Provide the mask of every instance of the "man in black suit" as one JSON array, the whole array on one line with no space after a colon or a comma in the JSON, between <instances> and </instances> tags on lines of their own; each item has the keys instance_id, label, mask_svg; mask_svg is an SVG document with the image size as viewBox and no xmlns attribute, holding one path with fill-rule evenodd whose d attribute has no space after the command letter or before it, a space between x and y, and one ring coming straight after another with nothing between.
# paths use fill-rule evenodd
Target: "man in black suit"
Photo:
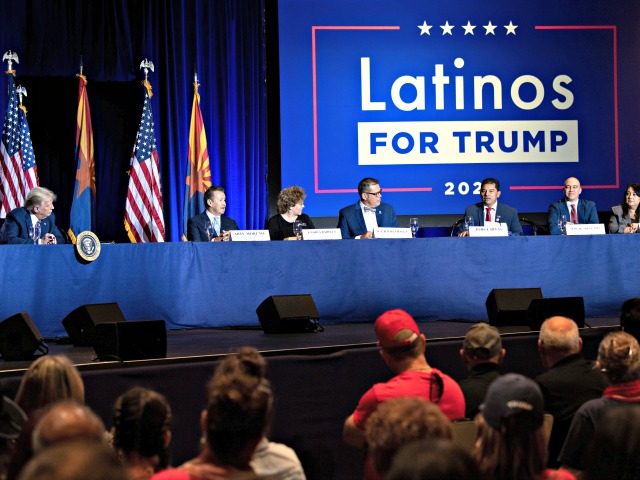
<instances>
[{"instance_id":1,"label":"man in black suit","mask_svg":"<svg viewBox=\"0 0 640 480\"><path fill-rule=\"evenodd\" d=\"M501 193L499 180L492 178L486 178L482 180L480 194L482 201L466 208L464 217L473 219L473 225L482 226L487 222L501 223L506 224L510 235L521 235L523 231L519 221L518 214L516 209L503 203L497 201ZM469 233L466 231L460 233L460 236L465 236Z\"/></svg>"},{"instance_id":2,"label":"man in black suit","mask_svg":"<svg viewBox=\"0 0 640 480\"><path fill-rule=\"evenodd\" d=\"M538 350L543 366L548 370L537 377L536 381L541 388L545 402L545 411L555 416L549 444L549 466L553 468L559 466L557 459L575 413L582 404L589 400L600 397L608 382L602 373L594 367L593 362L585 359L582 355L582 343L576 323L567 317L556 316L547 319L541 326L538 343Z\"/></svg>"},{"instance_id":3,"label":"man in black suit","mask_svg":"<svg viewBox=\"0 0 640 480\"><path fill-rule=\"evenodd\" d=\"M34 187L26 196L24 206L14 209L8 214L0 232L0 243L17 244L64 244L66 239L55 224L54 207L53 203L56 199L56 195L50 190L43 187Z\"/></svg>"},{"instance_id":4,"label":"man in black suit","mask_svg":"<svg viewBox=\"0 0 640 480\"><path fill-rule=\"evenodd\" d=\"M225 215L226 205L226 196L223 187L217 186L211 186L204 192L204 202L206 207L205 211L189 219L187 229L187 239L190 241L202 242L213 241L228 241L230 237L229 230L238 230L238 225L233 219Z\"/></svg>"}]
</instances>

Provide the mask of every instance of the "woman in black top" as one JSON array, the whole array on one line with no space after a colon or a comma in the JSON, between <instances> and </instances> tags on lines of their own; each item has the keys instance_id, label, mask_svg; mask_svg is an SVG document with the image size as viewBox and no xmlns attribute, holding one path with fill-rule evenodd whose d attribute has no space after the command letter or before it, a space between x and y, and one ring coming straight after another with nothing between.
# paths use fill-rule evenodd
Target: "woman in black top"
<instances>
[{"instance_id":1,"label":"woman in black top","mask_svg":"<svg viewBox=\"0 0 640 480\"><path fill-rule=\"evenodd\" d=\"M278 196L277 205L279 213L271 217L267 222L267 227L269 231L271 240L294 240L298 239L293 231L294 222L297 221L301 222L303 228L315 228L309 216L302 213L306 196L304 190L298 186L291 186L281 190Z\"/></svg>"}]
</instances>

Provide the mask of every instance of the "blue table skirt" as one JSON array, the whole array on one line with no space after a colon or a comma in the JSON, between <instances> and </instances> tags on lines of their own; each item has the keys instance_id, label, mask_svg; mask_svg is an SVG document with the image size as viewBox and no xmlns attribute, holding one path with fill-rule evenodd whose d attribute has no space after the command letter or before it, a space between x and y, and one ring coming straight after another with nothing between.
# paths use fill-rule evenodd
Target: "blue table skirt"
<instances>
[{"instance_id":1,"label":"blue table skirt","mask_svg":"<svg viewBox=\"0 0 640 480\"><path fill-rule=\"evenodd\" d=\"M71 245L43 246L0 246L0 278L2 282L1 320L19 311L28 311L45 338L66 335L61 320L78 306L91 303L117 302L128 320L164 319L169 329L258 325L255 309L269 295L312 293L324 323L370 321L387 308L402 307L421 320L460 319L470 321L486 320L485 300L492 288L541 287L545 297L584 296L587 316L616 316L624 299L640 295L635 273L640 234L573 237L435 238L393 240L218 243L104 244L99 258L89 265L78 260Z\"/></svg>"}]
</instances>

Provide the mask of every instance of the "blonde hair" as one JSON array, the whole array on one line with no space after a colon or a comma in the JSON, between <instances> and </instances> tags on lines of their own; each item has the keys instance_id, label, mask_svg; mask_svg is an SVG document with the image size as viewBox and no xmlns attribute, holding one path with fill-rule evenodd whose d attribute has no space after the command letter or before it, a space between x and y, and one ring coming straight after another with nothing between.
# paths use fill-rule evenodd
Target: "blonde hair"
<instances>
[{"instance_id":1,"label":"blonde hair","mask_svg":"<svg viewBox=\"0 0 640 480\"><path fill-rule=\"evenodd\" d=\"M598 350L597 365L612 383L622 383L640 377L640 347L637 340L632 336L625 332L619 331L610 333L601 341Z\"/></svg>"},{"instance_id":2,"label":"blonde hair","mask_svg":"<svg viewBox=\"0 0 640 480\"><path fill-rule=\"evenodd\" d=\"M277 203L278 213L283 214L287 212L287 211L298 203L302 201L306 198L306 194L302 187L296 186L291 186L281 190L278 196Z\"/></svg>"},{"instance_id":3,"label":"blonde hair","mask_svg":"<svg viewBox=\"0 0 640 480\"><path fill-rule=\"evenodd\" d=\"M67 357L60 355L47 355L36 359L22 377L16 396L15 401L29 417L36 410L61 400L70 399L82 404L84 403L84 384L78 371Z\"/></svg>"}]
</instances>

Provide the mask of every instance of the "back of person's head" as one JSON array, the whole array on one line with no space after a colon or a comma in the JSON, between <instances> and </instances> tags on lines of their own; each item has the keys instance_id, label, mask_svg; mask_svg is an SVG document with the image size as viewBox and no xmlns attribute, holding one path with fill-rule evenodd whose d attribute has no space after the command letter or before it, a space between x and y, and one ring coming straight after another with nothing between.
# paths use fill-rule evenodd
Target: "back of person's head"
<instances>
[{"instance_id":1,"label":"back of person's head","mask_svg":"<svg viewBox=\"0 0 640 480\"><path fill-rule=\"evenodd\" d=\"M61 400L71 399L84 404L84 385L80 374L67 357L60 355L45 355L34 361L22 377L15 399L16 402L25 412L29 416L36 410Z\"/></svg>"},{"instance_id":2,"label":"back of person's head","mask_svg":"<svg viewBox=\"0 0 640 480\"><path fill-rule=\"evenodd\" d=\"M481 322L474 325L467 331L463 340L462 350L464 355L467 359L479 362L486 362L500 355L502 351L502 346L501 337L499 331L494 327L485 322Z\"/></svg>"},{"instance_id":3,"label":"back of person's head","mask_svg":"<svg viewBox=\"0 0 640 480\"><path fill-rule=\"evenodd\" d=\"M623 383L640 377L640 347L637 340L632 336L625 332L618 331L610 333L600 342L596 364L612 383Z\"/></svg>"},{"instance_id":4,"label":"back of person's head","mask_svg":"<svg viewBox=\"0 0 640 480\"><path fill-rule=\"evenodd\" d=\"M218 460L226 465L241 469L246 469L257 444L266 433L272 416L273 398L270 383L264 376L264 360L254 349L244 348L236 355L229 356L222 361L208 385L205 431L207 443Z\"/></svg>"},{"instance_id":5,"label":"back of person's head","mask_svg":"<svg viewBox=\"0 0 640 480\"><path fill-rule=\"evenodd\" d=\"M401 448L395 456L388 472L384 480L478 480L482 478L477 464L467 450L446 439L431 439L411 442Z\"/></svg>"},{"instance_id":6,"label":"back of person's head","mask_svg":"<svg viewBox=\"0 0 640 480\"><path fill-rule=\"evenodd\" d=\"M18 480L129 480L128 474L113 449L104 443L82 440L74 440L57 444L46 449L34 456L25 467L20 475Z\"/></svg>"},{"instance_id":7,"label":"back of person's head","mask_svg":"<svg viewBox=\"0 0 640 480\"><path fill-rule=\"evenodd\" d=\"M385 312L378 317L374 324L374 329L376 334L378 345L383 352L393 359L400 361L407 359L412 359L424 354L424 337L421 333L413 317L408 313L401 309L394 309Z\"/></svg>"},{"instance_id":8,"label":"back of person's head","mask_svg":"<svg viewBox=\"0 0 640 480\"><path fill-rule=\"evenodd\" d=\"M134 453L138 454L143 457L151 457L158 456L160 460L158 466L162 468L168 466L168 446L170 438L171 409L165 397L157 392L141 387L133 387L117 398L114 405L113 426L113 446L126 457Z\"/></svg>"},{"instance_id":9,"label":"back of person's head","mask_svg":"<svg viewBox=\"0 0 640 480\"><path fill-rule=\"evenodd\" d=\"M624 302L621 307L620 322L622 330L628 333L638 339L640 338L640 298L631 298Z\"/></svg>"},{"instance_id":10,"label":"back of person's head","mask_svg":"<svg viewBox=\"0 0 640 480\"><path fill-rule=\"evenodd\" d=\"M640 406L634 405L625 406L609 409L597 423L595 433L591 441L588 453L585 457L586 467L582 478L586 480L635 480L640 478Z\"/></svg>"},{"instance_id":11,"label":"back of person's head","mask_svg":"<svg viewBox=\"0 0 640 480\"><path fill-rule=\"evenodd\" d=\"M453 435L450 422L437 405L421 398L409 397L401 397L385 401L374 411L366 422L365 435L369 452L372 458L375 469L381 476L387 471L396 452L404 445L415 440L434 438L440 438L451 439Z\"/></svg>"},{"instance_id":12,"label":"back of person's head","mask_svg":"<svg viewBox=\"0 0 640 480\"><path fill-rule=\"evenodd\" d=\"M0 479L5 478L7 471L9 461L16 445L16 441L21 433L23 428L27 422L26 414L22 410L17 404L4 395L0 395Z\"/></svg>"},{"instance_id":13,"label":"back of person's head","mask_svg":"<svg viewBox=\"0 0 640 480\"><path fill-rule=\"evenodd\" d=\"M74 439L81 439L95 441L104 441L106 432L104 425L100 418L88 407L71 400L66 400L50 405L41 415L34 429L32 436L32 443L34 454L55 444Z\"/></svg>"},{"instance_id":14,"label":"back of person's head","mask_svg":"<svg viewBox=\"0 0 640 480\"><path fill-rule=\"evenodd\" d=\"M570 318L559 316L555 316L547 319L542 323L539 334L539 347L543 350L548 352L568 355L581 351L581 341L577 324Z\"/></svg>"},{"instance_id":15,"label":"back of person's head","mask_svg":"<svg viewBox=\"0 0 640 480\"><path fill-rule=\"evenodd\" d=\"M489 478L531 480L539 478L546 465L546 450L543 429L544 403L541 391L535 382L521 375L510 373L496 379L490 386L487 392L484 403L481 407L481 414L476 417L478 432L478 440L476 444L476 456L482 473Z\"/></svg>"}]
</instances>

